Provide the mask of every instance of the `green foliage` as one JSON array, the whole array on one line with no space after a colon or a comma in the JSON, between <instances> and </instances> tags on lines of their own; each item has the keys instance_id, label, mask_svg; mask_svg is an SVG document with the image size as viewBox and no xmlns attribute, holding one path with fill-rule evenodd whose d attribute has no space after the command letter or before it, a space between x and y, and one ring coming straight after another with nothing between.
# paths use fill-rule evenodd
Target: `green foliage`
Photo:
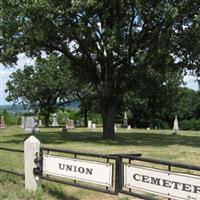
<instances>
[{"instance_id":1,"label":"green foliage","mask_svg":"<svg viewBox=\"0 0 200 200\"><path fill-rule=\"evenodd\" d=\"M0 62L11 64L16 63L18 53L25 53L31 56L41 56L41 52L44 51L48 54L52 52L58 52L66 58L70 59L73 71L79 78L82 82L91 83L98 95L104 126L104 138L114 138L114 125L116 113L119 103L123 97L124 93L131 88L135 91L139 79L144 80L139 75L153 69L158 73L164 74L167 70L177 71L186 68L195 69L199 72L199 51L200 47L199 36L200 32L199 19L199 0L166 1L165 0L157 1L118 0L112 1L79 0L71 1L39 0L22 1L2 0L1 4L2 8L1 13L1 26L2 34L0 40Z\"/></svg>"},{"instance_id":2,"label":"green foliage","mask_svg":"<svg viewBox=\"0 0 200 200\"><path fill-rule=\"evenodd\" d=\"M0 116L4 116L5 122L7 126L14 125L18 124L20 120L20 116L14 113L7 112L5 109L4 111L0 111Z\"/></svg>"},{"instance_id":3,"label":"green foliage","mask_svg":"<svg viewBox=\"0 0 200 200\"><path fill-rule=\"evenodd\" d=\"M23 104L29 104L37 113L37 110L40 114L45 116L45 125L48 125L48 120L50 113L54 113L58 108L63 106L66 101L70 101L73 97L73 93L74 79L72 76L71 72L68 68L69 63L68 63L61 58L54 55L50 55L52 56L42 59L38 59L35 66L27 66L22 70L18 70L11 75L11 79L7 83L7 90L6 90L9 94L7 98L8 101L20 102Z\"/></svg>"},{"instance_id":4,"label":"green foliage","mask_svg":"<svg viewBox=\"0 0 200 200\"><path fill-rule=\"evenodd\" d=\"M76 120L80 119L80 114L78 109L70 109L68 110L63 111L65 112L61 111L57 112L58 122L60 124L65 125L67 120L69 119L74 120L74 122L75 124Z\"/></svg>"},{"instance_id":5,"label":"green foliage","mask_svg":"<svg viewBox=\"0 0 200 200\"><path fill-rule=\"evenodd\" d=\"M180 129L185 130L190 130L199 131L200 129L200 119L191 119L189 120L183 120L179 122Z\"/></svg>"},{"instance_id":6,"label":"green foliage","mask_svg":"<svg viewBox=\"0 0 200 200\"><path fill-rule=\"evenodd\" d=\"M197 118L196 119L200 118L200 91L196 91L186 88L180 88L179 91L179 93L177 97L178 99L178 101L175 107L176 113L179 117L179 119L182 119L189 120L193 118Z\"/></svg>"},{"instance_id":7,"label":"green foliage","mask_svg":"<svg viewBox=\"0 0 200 200\"><path fill-rule=\"evenodd\" d=\"M102 154L110 154L119 153L130 154L134 152L142 153L144 157L154 158L168 161L185 163L192 165L200 166L200 158L199 160L200 153L199 149L200 139L200 132L181 131L177 136L172 136L172 130L152 130L148 131L143 129L133 129L130 131L118 129L117 137L115 141L108 140L110 141L101 140L101 133L102 129L97 129L97 132L92 132L85 128L81 128L72 130L68 133L62 133L59 129L43 128L37 136L38 138L45 147L63 149L69 149L81 152L90 152ZM67 186L49 181L41 180L42 184L41 190L36 193L29 193L24 187L24 178L12 175L8 175L4 173L0 173L0 198L7 200L9 195L12 194L13 200L35 200L38 196L44 200L79 200L77 199L98 200L106 199L113 200L120 200L118 199L123 196L116 197L115 195L110 195L92 191L86 190L76 187ZM29 136L20 127L10 127L7 129L1 130L1 147L4 147L16 149L23 149L24 142ZM2 151L3 153L0 160L0 166L4 169L13 169L13 171L23 172L23 153L18 153Z\"/></svg>"},{"instance_id":8,"label":"green foliage","mask_svg":"<svg viewBox=\"0 0 200 200\"><path fill-rule=\"evenodd\" d=\"M160 73L154 69L150 68L146 73L140 72L140 82L138 83L138 87L135 91L131 90L127 92L124 98L124 103L125 107L131 111L132 117L128 118L130 124L134 127L143 127L143 128L147 127L168 128L168 125L174 117L173 113L176 108L177 101L177 97L179 93L180 87L182 80L182 75L180 71L167 70L164 74Z\"/></svg>"}]
</instances>

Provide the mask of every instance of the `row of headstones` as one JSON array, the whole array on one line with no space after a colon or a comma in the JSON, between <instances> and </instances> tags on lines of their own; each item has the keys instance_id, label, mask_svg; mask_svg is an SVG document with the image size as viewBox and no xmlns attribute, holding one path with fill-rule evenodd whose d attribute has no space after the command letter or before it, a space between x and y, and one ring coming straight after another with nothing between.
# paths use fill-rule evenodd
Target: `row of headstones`
<instances>
[{"instance_id":1,"label":"row of headstones","mask_svg":"<svg viewBox=\"0 0 200 200\"><path fill-rule=\"evenodd\" d=\"M88 127L87 128L94 130L96 129L96 125L94 122L93 124L91 120L88 120ZM127 127L127 130L131 130L131 126L129 124ZM114 128L116 132L117 129L117 126L115 124Z\"/></svg>"},{"instance_id":2,"label":"row of headstones","mask_svg":"<svg viewBox=\"0 0 200 200\"><path fill-rule=\"evenodd\" d=\"M178 120L176 115L175 118L173 128L173 134L177 134L178 130L179 132ZM96 125L94 122L93 124L91 120L89 120L88 123L88 128L94 130L96 129ZM131 130L131 126L129 125L128 125L127 121L127 117L125 117L124 120L123 127L125 127L128 129L126 130ZM114 127L115 131L117 130L116 124ZM150 130L149 126L147 129L148 130Z\"/></svg>"},{"instance_id":3,"label":"row of headstones","mask_svg":"<svg viewBox=\"0 0 200 200\"><path fill-rule=\"evenodd\" d=\"M0 119L0 128L5 128L6 126L4 116L1 116Z\"/></svg>"},{"instance_id":4,"label":"row of headstones","mask_svg":"<svg viewBox=\"0 0 200 200\"><path fill-rule=\"evenodd\" d=\"M28 117L26 117L22 116L21 121L21 126L19 127L23 128L29 132L30 130L31 128L31 130L35 127L42 126L42 120L38 120L38 117L32 117L34 116ZM53 117L53 121L51 125L52 126L59 126L57 122L57 119L54 115Z\"/></svg>"},{"instance_id":5,"label":"row of headstones","mask_svg":"<svg viewBox=\"0 0 200 200\"><path fill-rule=\"evenodd\" d=\"M57 119L57 114L56 113L52 115L53 119L52 117L52 122L51 127L54 127L59 126ZM68 119L66 123L66 129L71 129L75 128L74 124L74 120L72 120Z\"/></svg>"},{"instance_id":6,"label":"row of headstones","mask_svg":"<svg viewBox=\"0 0 200 200\"><path fill-rule=\"evenodd\" d=\"M42 126L42 121L37 119L39 118L37 117L24 117L24 115L21 119L21 125L20 127L25 129L25 131L32 133L39 131L39 126ZM55 113L53 116L53 120L51 126L52 127L58 127L59 125L57 121L57 116ZM66 124L66 128L68 129L72 128L76 128L74 126L74 121L72 120L68 120Z\"/></svg>"},{"instance_id":7,"label":"row of headstones","mask_svg":"<svg viewBox=\"0 0 200 200\"><path fill-rule=\"evenodd\" d=\"M52 115L52 122L51 127L55 127L59 126L57 119L57 114L56 113ZM66 129L71 129L75 128L74 124L74 120L72 120L68 119L66 123Z\"/></svg>"}]
</instances>

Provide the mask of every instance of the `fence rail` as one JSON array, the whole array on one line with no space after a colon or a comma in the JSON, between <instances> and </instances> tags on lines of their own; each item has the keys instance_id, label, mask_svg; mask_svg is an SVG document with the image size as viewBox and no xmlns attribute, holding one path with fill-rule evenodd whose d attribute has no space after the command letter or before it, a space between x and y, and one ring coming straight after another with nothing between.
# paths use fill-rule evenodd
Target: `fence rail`
<instances>
[{"instance_id":1,"label":"fence rail","mask_svg":"<svg viewBox=\"0 0 200 200\"><path fill-rule=\"evenodd\" d=\"M83 152L68 150L59 149L53 148L41 147L41 150L44 151L51 152L49 151L54 152L65 153L77 155L87 156L92 157L105 158L116 159L116 156L112 154L113 155L108 154L104 154L92 153Z\"/></svg>"},{"instance_id":2,"label":"fence rail","mask_svg":"<svg viewBox=\"0 0 200 200\"><path fill-rule=\"evenodd\" d=\"M24 177L26 176L22 173L17 172L5 169L0 168L0 172L2 172L12 174L18 176ZM24 150L10 148L0 147L0 150L5 151L15 152L20 153L24 153Z\"/></svg>"},{"instance_id":3,"label":"fence rail","mask_svg":"<svg viewBox=\"0 0 200 200\"><path fill-rule=\"evenodd\" d=\"M125 175L125 173L128 178L133 176L125 172L127 167L131 167L135 170L140 167L147 171L150 170L155 170L166 173L166 171L168 175L173 173L177 176L177 170L172 171L172 167L177 168L200 171L200 166L196 166L187 164L180 163L161 160L142 157L141 158L142 154L138 153L120 154L101 154L91 153L76 151L53 148L42 147L40 146L36 157L33 162L38 166L33 170L33 175L38 176L43 180L50 181L62 184L79 187L79 188L88 189L100 192L102 192L114 195L121 193L143 199L148 200L156 200L155 197L164 195L162 194L155 193L155 196L145 195L151 193L151 192L147 190L139 190L134 185L130 187L126 184ZM55 152L63 154L71 154L73 158L76 162L81 160L88 161L93 161L97 163L102 163L102 159L104 163L112 165L112 184L108 185L89 185L85 182L81 180L74 177L70 180L66 179L64 180L57 178L52 174L45 173L43 170L43 158L52 157L60 157L50 152ZM0 168L0 172L7 173L23 177L26 176L22 173ZM7 151L20 153L24 153L24 150L1 147L0 148L1 151ZM144 163L148 163L160 165L160 167L153 168L152 166L144 165ZM200 175L195 174L194 176L200 181ZM168 167L164 170L160 168L163 165ZM167 195L166 198L170 199L170 194ZM86 157L88 158L81 159L81 157ZM93 157L93 159L89 159L89 157ZM135 164L134 161L138 161ZM98 173L103 173L102 171ZM71 157L67 159L71 159ZM190 175L186 173L184 174Z\"/></svg>"},{"instance_id":4,"label":"fence rail","mask_svg":"<svg viewBox=\"0 0 200 200\"><path fill-rule=\"evenodd\" d=\"M123 158L126 158L131 160L135 160L151 163L163 165L176 167L181 168L187 169L200 171L200 166L197 166L185 164L173 162L160 160L148 158L142 157L138 157L127 155L123 155Z\"/></svg>"},{"instance_id":5,"label":"fence rail","mask_svg":"<svg viewBox=\"0 0 200 200\"><path fill-rule=\"evenodd\" d=\"M10 151L13 152L17 152L24 153L24 150L16 149L10 148L0 147L0 150Z\"/></svg>"}]
</instances>

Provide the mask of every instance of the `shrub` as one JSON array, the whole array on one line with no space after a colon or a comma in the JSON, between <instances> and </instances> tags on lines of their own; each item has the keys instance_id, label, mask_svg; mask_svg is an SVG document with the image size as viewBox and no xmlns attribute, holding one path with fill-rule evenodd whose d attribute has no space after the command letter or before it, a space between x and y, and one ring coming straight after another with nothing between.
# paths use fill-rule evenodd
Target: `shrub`
<instances>
[{"instance_id":1,"label":"shrub","mask_svg":"<svg viewBox=\"0 0 200 200\"><path fill-rule=\"evenodd\" d=\"M183 120L179 122L179 125L180 129L185 130L197 130L195 131L200 130L200 119L192 119L190 120Z\"/></svg>"}]
</instances>

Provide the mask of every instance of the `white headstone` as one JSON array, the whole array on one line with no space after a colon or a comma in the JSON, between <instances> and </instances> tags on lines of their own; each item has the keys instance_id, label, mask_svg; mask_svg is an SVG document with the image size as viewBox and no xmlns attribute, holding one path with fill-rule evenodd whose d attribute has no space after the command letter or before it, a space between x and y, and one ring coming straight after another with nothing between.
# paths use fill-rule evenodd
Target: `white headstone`
<instances>
[{"instance_id":1,"label":"white headstone","mask_svg":"<svg viewBox=\"0 0 200 200\"><path fill-rule=\"evenodd\" d=\"M114 125L114 131L117 131L117 127L118 126Z\"/></svg>"},{"instance_id":2,"label":"white headstone","mask_svg":"<svg viewBox=\"0 0 200 200\"><path fill-rule=\"evenodd\" d=\"M178 122L177 116L175 116L175 118L173 128L173 134L174 134L178 133L176 132L179 131Z\"/></svg>"},{"instance_id":3,"label":"white headstone","mask_svg":"<svg viewBox=\"0 0 200 200\"><path fill-rule=\"evenodd\" d=\"M90 120L88 120L88 128L92 128L92 121Z\"/></svg>"},{"instance_id":4,"label":"white headstone","mask_svg":"<svg viewBox=\"0 0 200 200\"><path fill-rule=\"evenodd\" d=\"M25 117L23 115L21 118L21 124L20 128L25 128Z\"/></svg>"},{"instance_id":5,"label":"white headstone","mask_svg":"<svg viewBox=\"0 0 200 200\"><path fill-rule=\"evenodd\" d=\"M34 117L26 117L25 124L25 131L29 133L32 133L33 129L35 126L35 121Z\"/></svg>"},{"instance_id":6,"label":"white headstone","mask_svg":"<svg viewBox=\"0 0 200 200\"><path fill-rule=\"evenodd\" d=\"M57 121L57 114L56 113L52 115L53 119L52 125L50 126L59 126L58 122Z\"/></svg>"},{"instance_id":7,"label":"white headstone","mask_svg":"<svg viewBox=\"0 0 200 200\"><path fill-rule=\"evenodd\" d=\"M127 128L128 124L127 113L125 111L124 115L123 126L125 128Z\"/></svg>"},{"instance_id":8,"label":"white headstone","mask_svg":"<svg viewBox=\"0 0 200 200\"><path fill-rule=\"evenodd\" d=\"M129 124L127 128L129 130L131 130L131 126Z\"/></svg>"},{"instance_id":9,"label":"white headstone","mask_svg":"<svg viewBox=\"0 0 200 200\"><path fill-rule=\"evenodd\" d=\"M127 113L125 111L124 115L124 119L127 119Z\"/></svg>"},{"instance_id":10,"label":"white headstone","mask_svg":"<svg viewBox=\"0 0 200 200\"><path fill-rule=\"evenodd\" d=\"M148 132L150 129L150 127L147 127Z\"/></svg>"},{"instance_id":11,"label":"white headstone","mask_svg":"<svg viewBox=\"0 0 200 200\"><path fill-rule=\"evenodd\" d=\"M39 120L39 126L42 126L42 120Z\"/></svg>"},{"instance_id":12,"label":"white headstone","mask_svg":"<svg viewBox=\"0 0 200 200\"><path fill-rule=\"evenodd\" d=\"M34 120L34 126L32 130L32 134L38 133L39 131L39 122L38 117L35 117Z\"/></svg>"},{"instance_id":13,"label":"white headstone","mask_svg":"<svg viewBox=\"0 0 200 200\"><path fill-rule=\"evenodd\" d=\"M33 161L38 157L39 159L40 147L40 141L36 138L34 136L30 136L24 143L24 162L25 180L25 188L32 192L32 191L36 191L38 187L39 182L37 181L38 177L33 174L33 172L34 168L38 167L36 163Z\"/></svg>"},{"instance_id":14,"label":"white headstone","mask_svg":"<svg viewBox=\"0 0 200 200\"><path fill-rule=\"evenodd\" d=\"M95 131L96 129L96 124L94 123L92 123L92 131Z\"/></svg>"}]
</instances>

